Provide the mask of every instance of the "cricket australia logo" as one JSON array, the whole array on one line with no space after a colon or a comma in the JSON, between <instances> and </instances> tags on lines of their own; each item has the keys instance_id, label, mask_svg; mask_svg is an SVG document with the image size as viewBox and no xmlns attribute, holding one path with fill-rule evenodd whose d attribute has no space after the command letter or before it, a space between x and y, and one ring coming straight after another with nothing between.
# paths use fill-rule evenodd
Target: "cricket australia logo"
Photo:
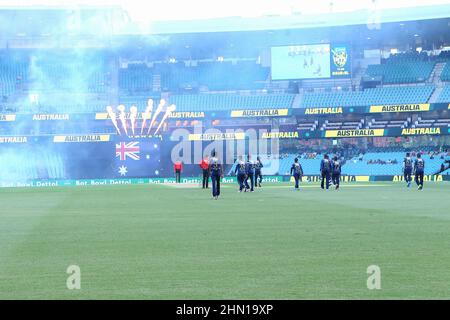
<instances>
[{"instance_id":1,"label":"cricket australia logo","mask_svg":"<svg viewBox=\"0 0 450 320\"><path fill-rule=\"evenodd\" d=\"M332 51L333 55L333 61L337 68L342 68L347 64L348 56L347 51L345 47L337 47Z\"/></svg>"}]
</instances>

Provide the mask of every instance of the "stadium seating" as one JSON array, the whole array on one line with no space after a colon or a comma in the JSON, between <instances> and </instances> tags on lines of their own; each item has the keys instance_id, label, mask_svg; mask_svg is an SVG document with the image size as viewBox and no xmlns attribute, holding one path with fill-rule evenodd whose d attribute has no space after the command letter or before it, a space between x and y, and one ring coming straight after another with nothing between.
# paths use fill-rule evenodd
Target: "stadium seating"
<instances>
[{"instance_id":1,"label":"stadium seating","mask_svg":"<svg viewBox=\"0 0 450 320\"><path fill-rule=\"evenodd\" d=\"M50 151L40 151L33 149L27 149L14 152L4 152L0 158L0 165L4 171L2 175L2 181L6 182L15 181L26 181L34 179L65 179L65 173L63 161L60 155L57 154Z\"/></svg>"},{"instance_id":2,"label":"stadium seating","mask_svg":"<svg viewBox=\"0 0 450 320\"><path fill-rule=\"evenodd\" d=\"M450 103L450 85L448 85L443 88L443 89L437 100L437 102L446 103Z\"/></svg>"},{"instance_id":3,"label":"stadium seating","mask_svg":"<svg viewBox=\"0 0 450 320\"><path fill-rule=\"evenodd\" d=\"M417 121L416 121L412 124L412 128L423 128L438 127L444 130L450 129L450 119L448 118L434 119L423 119L420 117L418 117Z\"/></svg>"},{"instance_id":4,"label":"stadium seating","mask_svg":"<svg viewBox=\"0 0 450 320\"><path fill-rule=\"evenodd\" d=\"M0 55L0 96L8 96L15 92L18 85L20 85L26 82L28 78L28 65L24 59L17 59L13 56L2 54L4 55Z\"/></svg>"},{"instance_id":5,"label":"stadium seating","mask_svg":"<svg viewBox=\"0 0 450 320\"><path fill-rule=\"evenodd\" d=\"M390 83L394 84L401 83L413 83L426 81L430 76L435 64L435 61L427 61L428 57L426 53L409 52L405 53L391 55L388 59L384 60L382 64L374 65L369 65L366 71L366 75L370 77L382 77L384 83Z\"/></svg>"},{"instance_id":6,"label":"stadium seating","mask_svg":"<svg viewBox=\"0 0 450 320\"><path fill-rule=\"evenodd\" d=\"M256 109L269 108L273 109L280 108L291 108L295 95L291 94L279 95L274 94L260 95L243 95L221 94L200 94L198 95L174 95L170 96L170 103L174 103L177 107L177 111L210 111L219 110L242 109Z\"/></svg>"},{"instance_id":7,"label":"stadium seating","mask_svg":"<svg viewBox=\"0 0 450 320\"><path fill-rule=\"evenodd\" d=\"M312 131L317 129L318 128L319 120L309 121L302 120L304 121L299 120L297 125L296 128L296 130L303 131ZM288 129L287 131L289 131Z\"/></svg>"},{"instance_id":8,"label":"stadium seating","mask_svg":"<svg viewBox=\"0 0 450 320\"><path fill-rule=\"evenodd\" d=\"M359 129L364 128L364 121L363 119L359 121L333 121L325 120L320 129L323 130L348 130Z\"/></svg>"},{"instance_id":9,"label":"stadium seating","mask_svg":"<svg viewBox=\"0 0 450 320\"><path fill-rule=\"evenodd\" d=\"M143 112L146 108L148 99L151 98L154 100L154 106L156 107L160 98L161 97L155 96L149 96L145 95L141 96L128 96L124 95L119 97L119 104L124 104L128 110L133 105L137 107L139 111Z\"/></svg>"},{"instance_id":10,"label":"stadium seating","mask_svg":"<svg viewBox=\"0 0 450 320\"><path fill-rule=\"evenodd\" d=\"M151 92L153 88L153 73L152 69L148 67L144 64L130 64L127 68L123 68L119 69L119 91L122 93L126 93L132 95L137 93L138 94L144 92Z\"/></svg>"},{"instance_id":11,"label":"stadium seating","mask_svg":"<svg viewBox=\"0 0 450 320\"><path fill-rule=\"evenodd\" d=\"M260 94L254 92L250 95L222 93L216 91L251 90L265 88L270 69L252 61L197 62L192 66L187 66L183 63L155 63L150 67L145 63L131 63L125 68L118 68L119 103L130 105L134 104L141 108L145 107L148 97L160 97L159 89L173 91L169 101L176 104L179 111L195 111L274 108L291 108L294 103L295 94ZM13 102L7 102L21 108L18 112L29 112L37 110L23 101L27 100L30 93L37 92L41 95L41 111L80 112L93 112L104 109L106 99L76 100L70 98L44 102L45 92L61 92L70 94L81 93L105 94L116 91L112 87L114 69L105 53L99 52L73 52L69 54L58 52L42 53L35 55L29 53L21 55L3 52L0 56L0 93L5 101L16 92ZM374 88L361 91L346 91L313 93L307 92L299 96L294 106L307 107L330 107L414 103L423 103L428 101L434 90L434 85L417 85ZM408 53L390 56L382 65L391 70L406 64L422 65L431 63L425 54ZM450 102L450 86L446 86L436 101L441 102ZM180 90L196 87L202 94L180 95ZM450 75L450 64L447 64L441 76L445 79ZM346 123L340 127L351 128L360 124ZM411 71L398 73L412 75ZM332 128L331 123L325 128ZM204 93L209 90L214 92Z\"/></svg>"},{"instance_id":12,"label":"stadium seating","mask_svg":"<svg viewBox=\"0 0 450 320\"><path fill-rule=\"evenodd\" d=\"M405 152L370 152L363 155L356 156L346 161L342 167L342 174L347 175L402 175L402 163L405 156ZM317 157L308 157L298 156L302 165L305 175L319 175L320 163L322 158L319 154ZM441 154L435 155L432 158L429 154L425 154L422 156L426 163L425 175L437 173L444 159L450 159L448 155ZM291 166L296 156L298 155L290 154L280 159L279 172L280 175L289 175Z\"/></svg>"},{"instance_id":13,"label":"stadium seating","mask_svg":"<svg viewBox=\"0 0 450 320\"><path fill-rule=\"evenodd\" d=\"M322 93L305 93L303 100L300 105L302 107L330 107L353 106L381 105L386 104L426 103L435 89L433 85L422 85L420 86L392 87L384 87L368 89L361 91L346 91Z\"/></svg>"},{"instance_id":14,"label":"stadium seating","mask_svg":"<svg viewBox=\"0 0 450 320\"><path fill-rule=\"evenodd\" d=\"M229 62L199 62L197 66L186 67L184 63L163 63L155 64L153 72L161 76L161 86L163 90L175 91L185 88L194 88L204 86L213 91L242 90L251 90L264 88L264 82L268 78L269 72L269 68L261 66L254 61L242 61L235 64Z\"/></svg>"},{"instance_id":15,"label":"stadium seating","mask_svg":"<svg viewBox=\"0 0 450 320\"><path fill-rule=\"evenodd\" d=\"M367 124L367 128L374 129L395 128L404 128L409 127L412 118L408 118L404 120L379 120L372 118Z\"/></svg>"},{"instance_id":16,"label":"stadium seating","mask_svg":"<svg viewBox=\"0 0 450 320\"><path fill-rule=\"evenodd\" d=\"M342 173L349 175L402 175L402 163L405 156L405 152L374 152L372 153L367 153L363 155L362 159L358 157L348 160L342 168ZM429 155L424 153L423 158L426 163L425 174L433 174L438 171L443 161L439 156L435 156L432 160ZM369 163L371 161L374 163Z\"/></svg>"},{"instance_id":17,"label":"stadium seating","mask_svg":"<svg viewBox=\"0 0 450 320\"><path fill-rule=\"evenodd\" d=\"M416 51L411 51L407 52L403 52L401 53L391 54L386 60L385 58L385 63L389 64L391 63L396 64L401 63L416 62L427 61L429 58L427 53L423 51L419 53Z\"/></svg>"},{"instance_id":18,"label":"stadium seating","mask_svg":"<svg viewBox=\"0 0 450 320\"><path fill-rule=\"evenodd\" d=\"M87 93L100 93L105 92L106 88L110 83L106 61L101 54L93 53L83 53L70 52L66 53L42 53L37 56L31 55L28 73L28 86L30 91L46 92L57 91Z\"/></svg>"},{"instance_id":19,"label":"stadium seating","mask_svg":"<svg viewBox=\"0 0 450 320\"><path fill-rule=\"evenodd\" d=\"M369 65L367 72L367 76L374 77L381 76L384 83L409 83L422 82L426 81L429 77L434 67L435 62L403 62L405 63L394 64L394 63L375 65Z\"/></svg>"},{"instance_id":20,"label":"stadium seating","mask_svg":"<svg viewBox=\"0 0 450 320\"><path fill-rule=\"evenodd\" d=\"M440 77L442 81L450 81L450 62L448 62L447 62L444 67L443 69ZM450 59L448 60L450 61Z\"/></svg>"},{"instance_id":21,"label":"stadium seating","mask_svg":"<svg viewBox=\"0 0 450 320\"><path fill-rule=\"evenodd\" d=\"M230 62L225 62L221 63L200 63L198 66L198 74L199 82L205 84L211 90L222 90L245 89L251 90L252 89L262 89L264 86L262 82L266 80L269 74L269 69L260 66L253 62L240 62L234 65Z\"/></svg>"}]
</instances>

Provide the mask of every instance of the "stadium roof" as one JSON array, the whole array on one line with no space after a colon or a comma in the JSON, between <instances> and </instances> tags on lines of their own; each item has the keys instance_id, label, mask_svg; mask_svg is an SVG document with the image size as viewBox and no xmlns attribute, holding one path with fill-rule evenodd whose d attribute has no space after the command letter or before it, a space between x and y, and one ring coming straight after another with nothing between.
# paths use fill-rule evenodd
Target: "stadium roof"
<instances>
[{"instance_id":1,"label":"stadium roof","mask_svg":"<svg viewBox=\"0 0 450 320\"><path fill-rule=\"evenodd\" d=\"M449 17L450 7L450 0L373 0L359 1L337 0L258 0L254 1L230 0L225 1L203 0L184 1L180 0L165 1L156 3L139 0L111 0L107 1L97 0L24 0L19 3L7 0L0 7L0 21L13 13L19 15L19 10L44 16L46 12L52 16L58 11L63 19L80 19L84 23L83 13L90 12L87 17L91 23L91 31L95 32L97 28L92 28L92 22L107 24L109 32L116 35L136 35L244 31L296 29L353 25L367 25L374 28L383 23L444 18ZM22 23L24 29L27 24ZM27 33L27 29L20 32Z\"/></svg>"}]
</instances>

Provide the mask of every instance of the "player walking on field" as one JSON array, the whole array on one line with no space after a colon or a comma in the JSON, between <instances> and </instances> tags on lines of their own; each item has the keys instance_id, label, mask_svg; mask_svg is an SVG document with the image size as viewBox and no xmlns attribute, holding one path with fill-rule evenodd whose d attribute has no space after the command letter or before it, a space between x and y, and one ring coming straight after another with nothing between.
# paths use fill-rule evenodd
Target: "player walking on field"
<instances>
[{"instance_id":1,"label":"player walking on field","mask_svg":"<svg viewBox=\"0 0 450 320\"><path fill-rule=\"evenodd\" d=\"M293 165L292 163L290 174L294 177L295 181L295 190L299 191L299 181L300 181L303 174L303 170L298 158L295 158L294 161Z\"/></svg>"},{"instance_id":2,"label":"player walking on field","mask_svg":"<svg viewBox=\"0 0 450 320\"><path fill-rule=\"evenodd\" d=\"M245 165L246 167L246 176L245 183L246 191L253 192L254 192L254 188L255 182L254 178L255 174L255 167L250 155L247 156L247 161ZM250 185L248 184L248 180L250 180Z\"/></svg>"},{"instance_id":3,"label":"player walking on field","mask_svg":"<svg viewBox=\"0 0 450 320\"><path fill-rule=\"evenodd\" d=\"M332 164L332 181L335 186L336 190L338 190L340 186L341 167L341 164L336 155L333 159Z\"/></svg>"},{"instance_id":4,"label":"player walking on field","mask_svg":"<svg viewBox=\"0 0 450 320\"><path fill-rule=\"evenodd\" d=\"M260 187L261 189L262 175L262 168L264 167L261 161L259 156L257 156L257 159L255 165L255 187Z\"/></svg>"},{"instance_id":5,"label":"player walking on field","mask_svg":"<svg viewBox=\"0 0 450 320\"><path fill-rule=\"evenodd\" d=\"M411 186L412 179L413 163L409 152L407 152L403 162L403 168L404 178L408 188Z\"/></svg>"},{"instance_id":6,"label":"player walking on field","mask_svg":"<svg viewBox=\"0 0 450 320\"><path fill-rule=\"evenodd\" d=\"M323 159L321 162L320 169L322 181L321 182L321 188L325 190L325 186L327 190L329 189L331 176L332 165L328 155L326 154L325 154Z\"/></svg>"},{"instance_id":7,"label":"player walking on field","mask_svg":"<svg viewBox=\"0 0 450 320\"><path fill-rule=\"evenodd\" d=\"M235 168L235 174L237 175L237 179L239 186L239 192L241 192L244 190L246 191L245 187L246 173L246 167L245 163L242 159L242 155L241 157L240 155Z\"/></svg>"},{"instance_id":8,"label":"player walking on field","mask_svg":"<svg viewBox=\"0 0 450 320\"><path fill-rule=\"evenodd\" d=\"M415 181L418 187L418 190L422 190L423 188L424 176L425 162L422 158L420 152L418 155L417 153L417 158L415 161L414 165Z\"/></svg>"},{"instance_id":9,"label":"player walking on field","mask_svg":"<svg viewBox=\"0 0 450 320\"><path fill-rule=\"evenodd\" d=\"M218 200L218 199L220 195L220 181L223 175L222 169L222 165L219 163L219 159L216 157L216 153L214 150L211 155L211 157L209 161L209 170L211 175L212 185L212 193L213 199Z\"/></svg>"}]
</instances>

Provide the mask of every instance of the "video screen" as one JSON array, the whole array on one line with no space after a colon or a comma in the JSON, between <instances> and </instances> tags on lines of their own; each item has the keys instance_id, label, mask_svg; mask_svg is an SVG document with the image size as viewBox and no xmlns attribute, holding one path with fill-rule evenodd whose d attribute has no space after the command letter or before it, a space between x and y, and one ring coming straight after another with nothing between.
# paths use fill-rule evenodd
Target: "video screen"
<instances>
[{"instance_id":1,"label":"video screen","mask_svg":"<svg viewBox=\"0 0 450 320\"><path fill-rule=\"evenodd\" d=\"M272 80L308 79L330 78L331 74L330 57L330 44L316 44L312 45L301 45L285 46L271 47Z\"/></svg>"}]
</instances>

